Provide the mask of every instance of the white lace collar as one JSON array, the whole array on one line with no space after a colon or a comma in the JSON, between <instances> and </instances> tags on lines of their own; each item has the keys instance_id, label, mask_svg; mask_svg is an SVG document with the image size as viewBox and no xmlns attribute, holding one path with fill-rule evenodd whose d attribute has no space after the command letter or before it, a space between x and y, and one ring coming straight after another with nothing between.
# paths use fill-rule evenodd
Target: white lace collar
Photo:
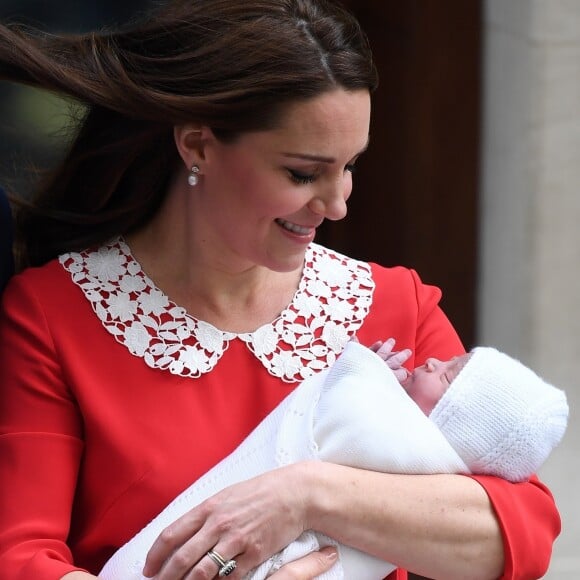
<instances>
[{"instance_id":1,"label":"white lace collar","mask_svg":"<svg viewBox=\"0 0 580 580\"><path fill-rule=\"evenodd\" d=\"M316 244L311 244L307 251L302 279L290 305L272 322L250 333L225 332L191 316L182 308L170 301L145 274L122 239L118 238L96 250L63 254L58 260L71 275L73 282L80 287L105 328L134 355L143 358L147 365L182 376L197 378L213 369L234 338L243 341L271 374L286 382L297 382L331 365L349 340L361 326L370 308L374 286L369 265L344 256Z\"/></svg>"}]
</instances>

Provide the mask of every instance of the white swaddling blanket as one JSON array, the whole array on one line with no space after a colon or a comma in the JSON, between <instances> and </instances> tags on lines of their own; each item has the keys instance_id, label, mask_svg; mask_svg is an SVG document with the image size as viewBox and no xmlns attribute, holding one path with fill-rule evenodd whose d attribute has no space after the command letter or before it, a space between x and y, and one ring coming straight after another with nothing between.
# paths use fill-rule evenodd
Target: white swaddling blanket
<instances>
[{"instance_id":1,"label":"white swaddling blanket","mask_svg":"<svg viewBox=\"0 0 580 580\"><path fill-rule=\"evenodd\" d=\"M288 464L304 460L321 460L375 471L395 473L470 473L468 468L438 429L408 396L384 361L369 349L355 342L349 342L333 367L305 380L265 418L238 448L178 496L150 523L111 557L98 576L104 580L145 580L142 571L147 553L161 531L192 508L226 487ZM393 571L395 566L353 548L338 543L320 533L308 530L281 552L271 557L245 577L254 580L262 580L287 563L327 545L335 545L339 552L339 561L332 569L318 577L324 580L380 580Z\"/></svg>"}]
</instances>

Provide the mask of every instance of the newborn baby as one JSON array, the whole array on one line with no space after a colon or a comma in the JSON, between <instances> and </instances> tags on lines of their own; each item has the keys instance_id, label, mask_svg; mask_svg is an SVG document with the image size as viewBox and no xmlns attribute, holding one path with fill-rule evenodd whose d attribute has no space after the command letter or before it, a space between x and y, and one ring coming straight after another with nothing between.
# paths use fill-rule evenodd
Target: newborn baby
<instances>
[{"instance_id":1,"label":"newborn baby","mask_svg":"<svg viewBox=\"0 0 580 580\"><path fill-rule=\"evenodd\" d=\"M376 471L396 473L487 473L513 481L525 480L535 473L561 439L567 424L568 410L565 393L547 383L518 361L492 348L480 346L467 354L445 362L429 359L400 382L385 362L394 343L390 341L375 352L355 342L348 343L339 359L331 368L305 380L265 418L237 449L179 495L150 523L112 556L98 576L105 580L143 580L142 571L147 553L161 531L192 508L226 487L290 463L305 460L320 460ZM254 580L263 580L286 563L327 545L336 545L340 557L336 565L320 577L326 580L380 580L394 570L395 566L313 531L307 531L282 551L267 560L245 577Z\"/></svg>"}]
</instances>

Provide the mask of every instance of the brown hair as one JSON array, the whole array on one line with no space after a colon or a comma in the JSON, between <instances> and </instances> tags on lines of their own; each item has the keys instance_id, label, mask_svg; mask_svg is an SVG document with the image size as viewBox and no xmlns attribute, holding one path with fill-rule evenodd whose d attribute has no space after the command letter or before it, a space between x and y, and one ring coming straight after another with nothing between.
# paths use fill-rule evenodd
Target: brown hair
<instances>
[{"instance_id":1,"label":"brown hair","mask_svg":"<svg viewBox=\"0 0 580 580\"><path fill-rule=\"evenodd\" d=\"M19 206L17 225L24 264L41 264L63 252L80 249L143 225L158 208L179 158L173 139L173 125L194 121L210 126L218 138L230 142L244 132L272 128L288 102L312 98L334 88L375 90L377 78L367 41L354 17L330 0L175 0L163 4L153 13L118 30L79 35L57 36L12 26L0 26L0 78L46 89L71 97L86 105L86 112L77 133L62 163L40 183L32 201Z\"/></svg>"}]
</instances>

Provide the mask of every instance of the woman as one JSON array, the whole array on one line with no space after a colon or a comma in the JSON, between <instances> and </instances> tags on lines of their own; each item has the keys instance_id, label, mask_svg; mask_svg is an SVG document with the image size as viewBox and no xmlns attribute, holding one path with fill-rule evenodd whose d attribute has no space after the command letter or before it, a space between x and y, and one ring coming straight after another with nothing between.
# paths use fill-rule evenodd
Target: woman
<instances>
[{"instance_id":1,"label":"woman","mask_svg":"<svg viewBox=\"0 0 580 580\"><path fill-rule=\"evenodd\" d=\"M21 253L31 267L14 277L6 290L0 324L0 566L6 578L82 580L95 577L102 564L183 489L232 451L257 423L305 377L329 366L354 334L367 345L387 333L414 352L409 365L421 364L429 354L442 358L464 352L459 339L438 306L439 290L422 284L415 272L358 262L312 243L322 221L344 218L355 162L368 145L370 96L377 80L365 37L349 14L325 0L176 0L146 20L121 31L64 38L0 29L0 77L57 91L86 103L87 113L64 161L40 186L33 204L20 207L18 218ZM148 555L144 575L162 579L240 577L310 528L398 565L395 578L406 578L406 570L437 578L537 578L544 573L560 523L550 492L538 481L515 485L494 477L408 476L370 472L322 462L303 462L270 472L227 489L192 510L162 533ZM285 566L273 578L314 578L334 565L337 554L327 548Z\"/></svg>"}]
</instances>

